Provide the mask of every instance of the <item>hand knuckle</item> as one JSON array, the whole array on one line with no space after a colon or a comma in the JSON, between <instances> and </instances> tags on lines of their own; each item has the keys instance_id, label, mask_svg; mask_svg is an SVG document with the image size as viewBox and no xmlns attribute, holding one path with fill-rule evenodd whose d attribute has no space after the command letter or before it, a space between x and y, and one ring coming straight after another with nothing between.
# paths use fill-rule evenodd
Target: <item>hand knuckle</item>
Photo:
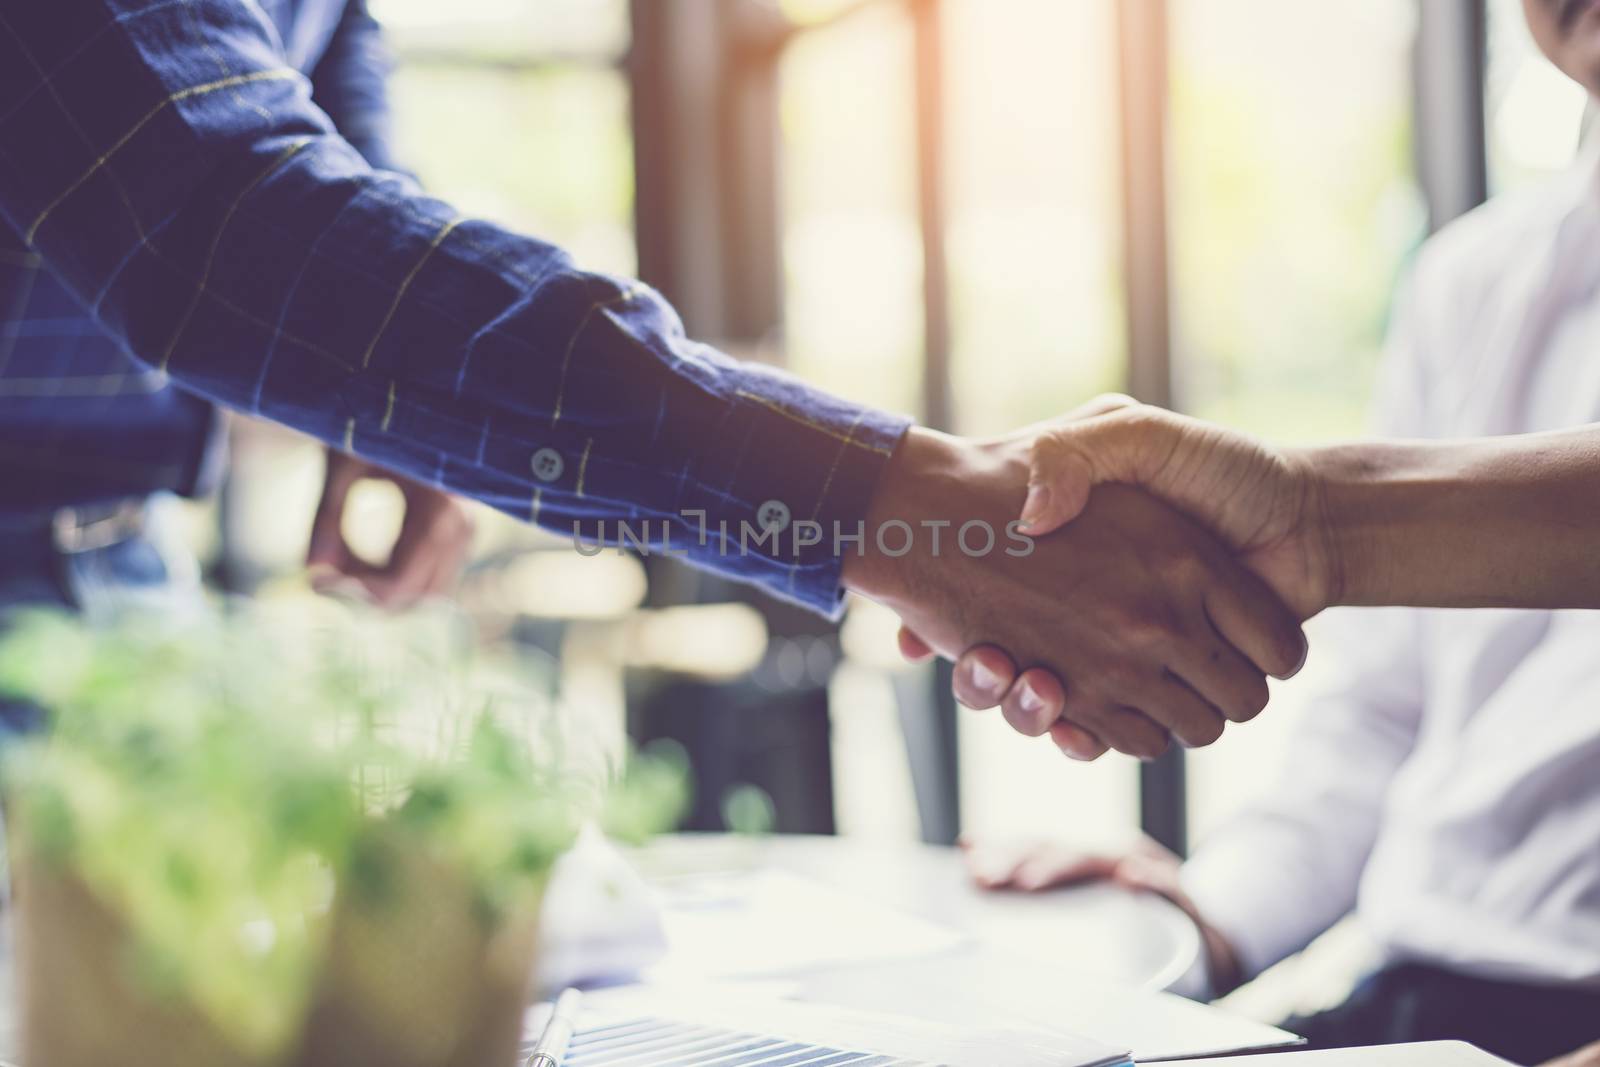
<instances>
[{"instance_id":1,"label":"hand knuckle","mask_svg":"<svg viewBox=\"0 0 1600 1067\"><path fill-rule=\"evenodd\" d=\"M1058 466L1070 451L1070 447L1061 431L1050 430L1040 433L1032 442L1029 448L1031 463L1035 468L1042 468L1048 471Z\"/></svg>"},{"instance_id":2,"label":"hand knuckle","mask_svg":"<svg viewBox=\"0 0 1600 1067\"><path fill-rule=\"evenodd\" d=\"M1123 639L1135 648L1148 649L1166 645L1178 638L1180 629L1174 612L1166 605L1151 604L1129 610L1124 616L1120 626Z\"/></svg>"},{"instance_id":3,"label":"hand knuckle","mask_svg":"<svg viewBox=\"0 0 1600 1067\"><path fill-rule=\"evenodd\" d=\"M1267 707L1270 697L1270 691L1264 678L1252 675L1250 681L1244 686L1234 707L1230 709L1229 718L1236 722L1247 722L1259 715Z\"/></svg>"}]
</instances>

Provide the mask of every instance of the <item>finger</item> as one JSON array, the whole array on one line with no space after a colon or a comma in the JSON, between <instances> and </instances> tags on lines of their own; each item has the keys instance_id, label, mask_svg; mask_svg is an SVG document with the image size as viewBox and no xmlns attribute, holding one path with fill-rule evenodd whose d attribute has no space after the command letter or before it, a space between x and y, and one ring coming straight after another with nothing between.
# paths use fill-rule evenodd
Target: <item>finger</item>
<instances>
[{"instance_id":1,"label":"finger","mask_svg":"<svg viewBox=\"0 0 1600 1067\"><path fill-rule=\"evenodd\" d=\"M1012 876L1012 883L1016 888L1028 892L1037 892L1090 881L1110 878L1117 869L1118 861L1111 857L1089 854L1065 846L1051 845L1035 850L1017 866Z\"/></svg>"},{"instance_id":2,"label":"finger","mask_svg":"<svg viewBox=\"0 0 1600 1067\"><path fill-rule=\"evenodd\" d=\"M1026 736L1035 737L1045 735L1062 715L1066 707L1066 693L1062 682L1053 674L1038 667L1028 671L1010 688L1001 704L1003 715L1012 728Z\"/></svg>"},{"instance_id":3,"label":"finger","mask_svg":"<svg viewBox=\"0 0 1600 1067\"><path fill-rule=\"evenodd\" d=\"M452 599L458 591L468 554L468 544L458 543L443 550L421 594L421 599Z\"/></svg>"},{"instance_id":4,"label":"finger","mask_svg":"<svg viewBox=\"0 0 1600 1067\"><path fill-rule=\"evenodd\" d=\"M342 521L350 490L362 478L363 466L346 456L328 451L327 468L321 495L313 521L307 556L308 566L328 566L349 574L354 559L343 537Z\"/></svg>"},{"instance_id":5,"label":"finger","mask_svg":"<svg viewBox=\"0 0 1600 1067\"><path fill-rule=\"evenodd\" d=\"M1167 730L1140 711L1082 691L1075 691L1067 695L1059 723L1050 724L1053 737L1062 723L1088 733L1097 742L1110 749L1142 759L1153 759L1165 752L1171 741Z\"/></svg>"},{"instance_id":6,"label":"finger","mask_svg":"<svg viewBox=\"0 0 1600 1067\"><path fill-rule=\"evenodd\" d=\"M1078 516L1087 504L1094 481L1094 469L1076 445L1076 430L1063 428L1044 432L1035 441L1031 449L1028 491L1020 516L1021 532L1033 536L1043 536L1055 531Z\"/></svg>"},{"instance_id":7,"label":"finger","mask_svg":"<svg viewBox=\"0 0 1600 1067\"><path fill-rule=\"evenodd\" d=\"M1102 708L1093 728L1096 734L1114 750L1144 761L1154 760L1164 754L1170 746L1171 736L1166 728L1141 709L1129 706Z\"/></svg>"},{"instance_id":8,"label":"finger","mask_svg":"<svg viewBox=\"0 0 1600 1067\"><path fill-rule=\"evenodd\" d=\"M408 503L401 529L387 564L364 579L364 583L378 604L388 610L399 611L413 606L424 594L439 564L441 553L448 549L449 534L443 527L442 511L435 508L420 508Z\"/></svg>"},{"instance_id":9,"label":"finger","mask_svg":"<svg viewBox=\"0 0 1600 1067\"><path fill-rule=\"evenodd\" d=\"M1187 912L1191 910L1181 888L1178 863L1171 858L1163 860L1137 855L1122 858L1110 878L1117 884L1132 891L1155 893L1183 906Z\"/></svg>"},{"instance_id":10,"label":"finger","mask_svg":"<svg viewBox=\"0 0 1600 1067\"><path fill-rule=\"evenodd\" d=\"M1169 673L1139 692L1136 705L1147 715L1163 726L1187 748L1207 747L1221 737L1227 721L1219 710L1181 679Z\"/></svg>"},{"instance_id":11,"label":"finger","mask_svg":"<svg viewBox=\"0 0 1600 1067\"><path fill-rule=\"evenodd\" d=\"M968 650L957 662L952 675L952 690L958 702L972 710L986 710L1001 704L1017 675L1016 666L1005 652L993 646L981 645Z\"/></svg>"},{"instance_id":12,"label":"finger","mask_svg":"<svg viewBox=\"0 0 1600 1067\"><path fill-rule=\"evenodd\" d=\"M964 863L969 875L981 889L998 889L1010 886L1027 851L1011 846L975 845L967 848L963 853Z\"/></svg>"},{"instance_id":13,"label":"finger","mask_svg":"<svg viewBox=\"0 0 1600 1067\"><path fill-rule=\"evenodd\" d=\"M1092 457L1103 450L1107 460L1117 459L1125 443L1123 437L1107 432L1108 424L1097 422L1100 417L1139 407L1137 400L1122 394L1105 394L1077 408L1051 426L1038 432L1030 449L1029 490L1020 516L1021 532L1033 536L1045 536L1071 521L1086 507L1091 490L1101 478Z\"/></svg>"},{"instance_id":14,"label":"finger","mask_svg":"<svg viewBox=\"0 0 1600 1067\"><path fill-rule=\"evenodd\" d=\"M1206 614L1222 638L1254 662L1261 672L1282 679L1293 677L1304 665L1309 649L1300 621L1258 577L1240 567L1235 575L1214 583L1207 589L1204 600Z\"/></svg>"},{"instance_id":15,"label":"finger","mask_svg":"<svg viewBox=\"0 0 1600 1067\"><path fill-rule=\"evenodd\" d=\"M1072 410L1063 417L1066 421L1080 421L1128 408L1139 407L1141 402L1126 394L1118 393L1102 394Z\"/></svg>"},{"instance_id":16,"label":"finger","mask_svg":"<svg viewBox=\"0 0 1600 1067\"><path fill-rule=\"evenodd\" d=\"M1098 737L1088 730L1064 720L1059 720L1050 727L1049 735L1059 750L1070 759L1082 762L1092 762L1110 750Z\"/></svg>"},{"instance_id":17,"label":"finger","mask_svg":"<svg viewBox=\"0 0 1600 1067\"><path fill-rule=\"evenodd\" d=\"M1207 616L1190 622L1191 638L1173 644L1167 651L1167 670L1230 721L1247 722L1266 708L1270 693L1261 668L1234 648L1211 624Z\"/></svg>"},{"instance_id":18,"label":"finger","mask_svg":"<svg viewBox=\"0 0 1600 1067\"><path fill-rule=\"evenodd\" d=\"M448 529L445 535L445 543L438 551L438 561L423 595L427 597L452 598L457 591L472 550L474 526L463 508L452 500L446 525Z\"/></svg>"},{"instance_id":19,"label":"finger","mask_svg":"<svg viewBox=\"0 0 1600 1067\"><path fill-rule=\"evenodd\" d=\"M901 656L911 663L923 663L935 657L935 651L922 638L903 624L898 631L898 643Z\"/></svg>"}]
</instances>

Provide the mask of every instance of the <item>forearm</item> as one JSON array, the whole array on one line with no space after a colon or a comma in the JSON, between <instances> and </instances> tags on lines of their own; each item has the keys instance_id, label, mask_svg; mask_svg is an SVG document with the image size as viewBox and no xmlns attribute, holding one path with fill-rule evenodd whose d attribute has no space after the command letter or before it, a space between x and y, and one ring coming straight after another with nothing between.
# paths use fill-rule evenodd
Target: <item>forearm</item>
<instances>
[{"instance_id":1,"label":"forearm","mask_svg":"<svg viewBox=\"0 0 1600 1067\"><path fill-rule=\"evenodd\" d=\"M1328 531L1334 557L1330 599L1334 604L1464 607L1600 608L1600 425L1574 430L1467 441L1427 442L1372 442L1308 449L1298 454L1313 474L1318 519Z\"/></svg>"},{"instance_id":2,"label":"forearm","mask_svg":"<svg viewBox=\"0 0 1600 1067\"><path fill-rule=\"evenodd\" d=\"M399 176L372 170L333 129L246 0L214 0L203 23L158 0L126 0L120 15L97 0L57 0L0 21L0 69L26 71L33 55L74 55L46 94L22 75L0 85L0 212L129 351L193 393L279 421L376 463L569 534L617 544L622 521L636 539L824 611L837 609L839 561L828 537L800 547L793 532L745 547L744 530L771 537L760 518L772 500L825 530L859 522L904 421L821 395L784 376L738 363L688 339L671 309L646 286L578 270L560 249L485 223L464 219ZM95 133L62 138L62 128Z\"/></svg>"}]
</instances>

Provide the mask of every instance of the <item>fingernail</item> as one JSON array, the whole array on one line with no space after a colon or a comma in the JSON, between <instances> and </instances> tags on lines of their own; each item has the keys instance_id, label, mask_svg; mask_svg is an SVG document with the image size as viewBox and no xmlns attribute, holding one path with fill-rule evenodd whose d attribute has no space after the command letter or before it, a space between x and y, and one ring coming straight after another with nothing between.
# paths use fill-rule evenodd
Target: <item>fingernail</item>
<instances>
[{"instance_id":1,"label":"fingernail","mask_svg":"<svg viewBox=\"0 0 1600 1067\"><path fill-rule=\"evenodd\" d=\"M974 688L986 694L998 695L1001 679L995 672L979 661L974 660L970 667L969 674L971 682Z\"/></svg>"},{"instance_id":2,"label":"fingernail","mask_svg":"<svg viewBox=\"0 0 1600 1067\"><path fill-rule=\"evenodd\" d=\"M1029 488L1020 519L1024 532L1034 529L1042 522L1050 501L1051 493L1050 486L1043 484L1033 484Z\"/></svg>"},{"instance_id":3,"label":"fingernail","mask_svg":"<svg viewBox=\"0 0 1600 1067\"><path fill-rule=\"evenodd\" d=\"M1042 697L1029 685L1024 683L1018 696L1019 704L1023 711L1030 715L1036 715L1042 713L1045 709L1045 703Z\"/></svg>"}]
</instances>

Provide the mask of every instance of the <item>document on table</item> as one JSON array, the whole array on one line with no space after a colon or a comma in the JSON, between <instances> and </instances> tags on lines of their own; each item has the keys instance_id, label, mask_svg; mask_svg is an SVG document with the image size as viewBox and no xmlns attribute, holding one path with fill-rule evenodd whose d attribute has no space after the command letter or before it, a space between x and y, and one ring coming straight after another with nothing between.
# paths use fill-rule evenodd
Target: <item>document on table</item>
<instances>
[{"instance_id":1,"label":"document on table","mask_svg":"<svg viewBox=\"0 0 1600 1067\"><path fill-rule=\"evenodd\" d=\"M950 929L850 895L817 882L777 870L687 876L658 883L669 955L663 966L649 973L657 979L671 973L706 979L783 975L834 964L867 964L924 957L944 952L965 941Z\"/></svg>"},{"instance_id":2,"label":"document on table","mask_svg":"<svg viewBox=\"0 0 1600 1067\"><path fill-rule=\"evenodd\" d=\"M1169 994L1136 989L1082 977L1067 962L1053 967L1032 959L975 946L923 961L889 961L867 966L829 968L809 974L796 991L797 998L932 1019L979 1019L995 1025L1041 1029L1062 1035L1081 1035L1107 1045L1131 1049L1136 1061L1147 1062L1293 1046L1301 1041L1295 1034Z\"/></svg>"},{"instance_id":3,"label":"document on table","mask_svg":"<svg viewBox=\"0 0 1600 1067\"><path fill-rule=\"evenodd\" d=\"M860 1067L1110 1067L1131 1063L1126 1053L1093 1041L1031 1031L930 1022L891 1015L791 1002L743 990L725 983L697 987L620 989L588 994L565 1067L659 1067L713 1063L721 1067L760 1064L819 1064Z\"/></svg>"}]
</instances>

